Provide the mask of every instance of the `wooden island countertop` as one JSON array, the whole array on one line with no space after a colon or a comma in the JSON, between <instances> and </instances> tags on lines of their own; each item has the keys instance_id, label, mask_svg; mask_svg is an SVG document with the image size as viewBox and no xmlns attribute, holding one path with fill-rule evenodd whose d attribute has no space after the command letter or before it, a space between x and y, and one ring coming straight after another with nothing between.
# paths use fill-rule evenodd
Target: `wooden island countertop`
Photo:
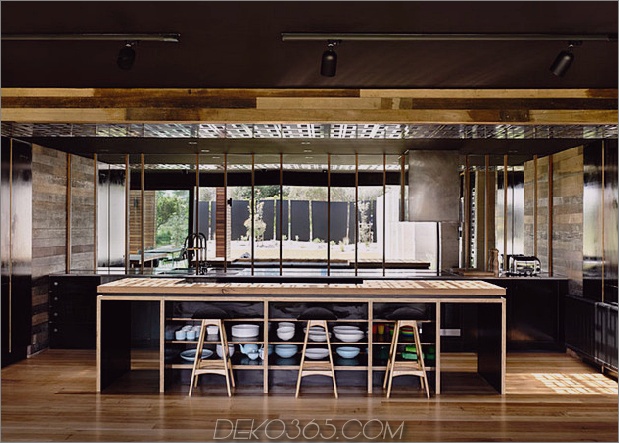
<instances>
[{"instance_id":1,"label":"wooden island countertop","mask_svg":"<svg viewBox=\"0 0 619 443\"><path fill-rule=\"evenodd\" d=\"M378 297L383 296L418 296L443 298L444 297L489 297L493 298L505 296L506 289L480 280L367 280L360 284L342 283L327 284L323 283L236 283L194 282L181 278L126 278L98 286L99 295L127 294L136 295L184 295L269 296L301 296L305 295L320 296Z\"/></svg>"}]
</instances>

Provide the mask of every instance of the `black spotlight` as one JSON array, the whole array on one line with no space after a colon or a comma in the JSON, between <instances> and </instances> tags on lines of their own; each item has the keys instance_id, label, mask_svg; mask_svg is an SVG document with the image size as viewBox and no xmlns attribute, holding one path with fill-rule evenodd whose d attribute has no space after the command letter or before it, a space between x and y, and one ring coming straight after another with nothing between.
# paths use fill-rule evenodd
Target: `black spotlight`
<instances>
[{"instance_id":1,"label":"black spotlight","mask_svg":"<svg viewBox=\"0 0 619 443\"><path fill-rule=\"evenodd\" d=\"M334 77L336 73L337 59L337 55L334 50L334 46L338 43L334 41L328 41L328 49L323 53L322 58L320 74L327 77Z\"/></svg>"},{"instance_id":2,"label":"black spotlight","mask_svg":"<svg viewBox=\"0 0 619 443\"><path fill-rule=\"evenodd\" d=\"M574 54L572 53L572 49L575 45L579 45L581 42L569 42L569 46L567 50L562 50L558 55L552 64L550 70L553 74L559 77L563 77L569 69L574 59Z\"/></svg>"},{"instance_id":3,"label":"black spotlight","mask_svg":"<svg viewBox=\"0 0 619 443\"><path fill-rule=\"evenodd\" d=\"M127 42L119 52L117 62L118 67L124 70L130 70L135 62L136 53L134 47L136 42Z\"/></svg>"}]
</instances>

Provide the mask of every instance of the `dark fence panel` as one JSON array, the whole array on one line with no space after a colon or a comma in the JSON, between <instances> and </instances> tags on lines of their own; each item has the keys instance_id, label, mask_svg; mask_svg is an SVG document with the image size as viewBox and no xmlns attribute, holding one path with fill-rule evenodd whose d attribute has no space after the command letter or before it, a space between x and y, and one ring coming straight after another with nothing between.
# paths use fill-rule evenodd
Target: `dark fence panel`
<instances>
[{"instance_id":1,"label":"dark fence panel","mask_svg":"<svg viewBox=\"0 0 619 443\"><path fill-rule=\"evenodd\" d=\"M268 200L262 200L263 204L262 216L266 226L263 238L265 240L273 240L274 236L275 217L274 210L275 209L274 200L270 199Z\"/></svg>"},{"instance_id":2,"label":"dark fence panel","mask_svg":"<svg viewBox=\"0 0 619 443\"><path fill-rule=\"evenodd\" d=\"M198 216L198 232L202 233L209 238L209 232L210 210L210 201L199 201Z\"/></svg>"},{"instance_id":3,"label":"dark fence panel","mask_svg":"<svg viewBox=\"0 0 619 443\"><path fill-rule=\"evenodd\" d=\"M210 238L211 240L215 240L216 232L216 201L212 201L211 204L211 208L209 216L210 222L211 231L210 234Z\"/></svg>"},{"instance_id":4,"label":"dark fence panel","mask_svg":"<svg viewBox=\"0 0 619 443\"><path fill-rule=\"evenodd\" d=\"M283 200L283 206L282 204L283 209L282 214L282 227L285 237L290 240L290 234L288 228L288 212L289 204L288 200ZM280 206L280 202L278 199L275 203L275 212L276 234L276 240L281 240L281 235L279 223L280 212L279 208Z\"/></svg>"},{"instance_id":5,"label":"dark fence panel","mask_svg":"<svg viewBox=\"0 0 619 443\"><path fill-rule=\"evenodd\" d=\"M349 233L349 243L354 243L356 238L356 227L355 222L356 224L355 213L356 207L354 202L350 202L352 203L348 203L350 216L348 223Z\"/></svg>"},{"instance_id":6,"label":"dark fence panel","mask_svg":"<svg viewBox=\"0 0 619 443\"><path fill-rule=\"evenodd\" d=\"M232 200L231 231L231 240L241 240L241 237L247 235L247 230L243 223L247 220L249 216L249 201L243 200Z\"/></svg>"},{"instance_id":7,"label":"dark fence panel","mask_svg":"<svg viewBox=\"0 0 619 443\"><path fill-rule=\"evenodd\" d=\"M328 202L324 201L311 201L312 209L312 233L313 239L320 239L326 242L328 235Z\"/></svg>"},{"instance_id":8,"label":"dark fence panel","mask_svg":"<svg viewBox=\"0 0 619 443\"><path fill-rule=\"evenodd\" d=\"M297 235L299 241L309 241L309 201L300 201L294 200L290 202L291 206L291 223L290 232L291 236L290 240L297 240Z\"/></svg>"}]
</instances>

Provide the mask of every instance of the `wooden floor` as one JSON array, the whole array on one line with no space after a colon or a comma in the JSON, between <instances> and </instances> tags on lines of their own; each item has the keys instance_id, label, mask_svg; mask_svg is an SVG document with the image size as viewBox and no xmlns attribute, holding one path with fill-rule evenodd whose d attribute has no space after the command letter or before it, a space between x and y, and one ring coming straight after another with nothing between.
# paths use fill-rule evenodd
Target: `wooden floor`
<instances>
[{"instance_id":1,"label":"wooden floor","mask_svg":"<svg viewBox=\"0 0 619 443\"><path fill-rule=\"evenodd\" d=\"M456 373L445 375L445 388L451 392L427 400L421 392L413 388L395 389L391 398L387 400L379 387L373 395L366 395L363 388L339 387L340 399L334 399L330 390L320 387L305 388L300 399L294 399L294 386L274 387L270 395L263 395L260 387L239 387L232 398L226 397L224 385L201 385L192 398L187 397L188 386L180 384L164 395L158 395L156 382L147 371L133 371L132 376L146 382L138 387L137 383L102 394L95 393L95 351L48 350L27 360L2 369L1 441L356 441L618 441L617 383L574 358L562 353L509 353L507 360L507 395L491 394L472 395L466 392L471 385L465 373L475 366L471 355L450 355L442 363Z\"/></svg>"}]
</instances>

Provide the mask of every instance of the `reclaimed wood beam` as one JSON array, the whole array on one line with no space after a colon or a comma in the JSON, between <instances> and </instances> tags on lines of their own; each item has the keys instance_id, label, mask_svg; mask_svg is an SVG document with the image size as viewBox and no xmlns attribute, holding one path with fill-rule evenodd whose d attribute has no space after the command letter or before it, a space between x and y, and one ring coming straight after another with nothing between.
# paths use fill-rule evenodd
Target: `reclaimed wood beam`
<instances>
[{"instance_id":1,"label":"reclaimed wood beam","mask_svg":"<svg viewBox=\"0 0 619 443\"><path fill-rule=\"evenodd\" d=\"M385 90L331 89L306 90L302 89L64 89L45 89L3 88L2 93L2 121L24 123L320 123L331 122L354 123L465 124L615 124L617 120L617 89L517 90Z\"/></svg>"},{"instance_id":2,"label":"reclaimed wood beam","mask_svg":"<svg viewBox=\"0 0 619 443\"><path fill-rule=\"evenodd\" d=\"M339 123L446 124L541 124L549 125L576 124L616 124L618 117L617 110L455 110L451 109L433 110L360 110L348 109L272 110L240 109L236 110L224 109L139 108L125 109L39 108L3 108L2 121L22 123L154 123L318 123L335 122Z\"/></svg>"}]
</instances>

